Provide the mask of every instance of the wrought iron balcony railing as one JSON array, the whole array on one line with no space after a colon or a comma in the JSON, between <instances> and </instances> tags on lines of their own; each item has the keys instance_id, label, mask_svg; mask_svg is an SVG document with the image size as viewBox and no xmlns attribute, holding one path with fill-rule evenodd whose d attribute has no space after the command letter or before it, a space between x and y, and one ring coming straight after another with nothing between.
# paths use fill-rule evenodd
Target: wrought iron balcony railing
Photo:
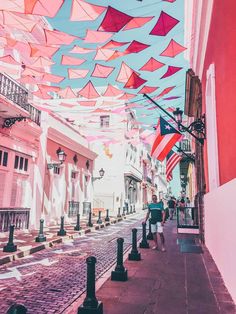
<instances>
[{"instance_id":1,"label":"wrought iron balcony railing","mask_svg":"<svg viewBox=\"0 0 236 314\"><path fill-rule=\"evenodd\" d=\"M187 139L183 139L179 144L181 150L185 152L191 152L191 144L189 140Z\"/></svg>"},{"instance_id":2,"label":"wrought iron balcony railing","mask_svg":"<svg viewBox=\"0 0 236 314\"><path fill-rule=\"evenodd\" d=\"M0 94L4 96L22 108L30 113L30 119L37 124L40 125L40 120L41 112L37 109L28 103L28 91L22 86L6 75L1 73L0 74ZM7 127L9 123L10 122L8 122L5 127ZM15 121L14 121L11 125L15 123Z\"/></svg>"},{"instance_id":3,"label":"wrought iron balcony railing","mask_svg":"<svg viewBox=\"0 0 236 314\"><path fill-rule=\"evenodd\" d=\"M0 208L0 232L10 231L9 230L10 225L15 225L15 229L28 229L29 227L29 222L30 208Z\"/></svg>"}]
</instances>

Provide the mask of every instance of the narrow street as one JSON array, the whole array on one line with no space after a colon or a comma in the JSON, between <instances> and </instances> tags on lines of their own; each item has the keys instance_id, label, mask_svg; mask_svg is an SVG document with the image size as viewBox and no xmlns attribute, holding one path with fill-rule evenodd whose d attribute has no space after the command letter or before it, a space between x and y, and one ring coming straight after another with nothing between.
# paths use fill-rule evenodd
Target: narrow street
<instances>
[{"instance_id":1,"label":"narrow street","mask_svg":"<svg viewBox=\"0 0 236 314\"><path fill-rule=\"evenodd\" d=\"M6 313L7 309L15 302L24 304L27 308L29 314L52 313L63 313L69 305L75 301L86 289L86 258L91 255L97 257L96 272L96 278L101 277L116 261L117 238L124 237L124 251L127 251L131 245L131 228L138 228L138 240L141 236L141 222L145 213L141 213L115 224L72 240L65 240L62 245L57 245L50 249L46 249L39 252L3 266L0 269L0 302L1 306L0 313Z\"/></svg>"}]
</instances>

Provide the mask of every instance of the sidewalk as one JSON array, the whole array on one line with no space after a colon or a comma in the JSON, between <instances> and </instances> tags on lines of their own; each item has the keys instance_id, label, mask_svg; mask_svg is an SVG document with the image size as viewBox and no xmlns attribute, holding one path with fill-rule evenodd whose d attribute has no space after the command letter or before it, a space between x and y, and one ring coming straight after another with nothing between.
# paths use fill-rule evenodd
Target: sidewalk
<instances>
[{"instance_id":1,"label":"sidewalk","mask_svg":"<svg viewBox=\"0 0 236 314\"><path fill-rule=\"evenodd\" d=\"M3 247L7 244L8 240L9 232L0 233L0 265L2 265L23 257L29 255L46 248L51 247L56 244L61 243L65 238L73 239L77 238L82 235L91 232L92 230L96 230L118 222L126 218L127 217L123 216L119 218L115 217L110 217L110 222L105 222L103 218L103 224L96 224L97 217L92 218L93 227L87 227L87 220L82 219L80 223L81 229L80 231L75 231L74 228L75 224L73 225L65 225L64 228L67 232L66 236L58 236L57 233L61 226L45 227L44 229L44 233L46 237L46 241L41 243L35 242L35 238L38 236L39 230L14 230L14 244L17 245L17 251L12 253L3 252ZM132 214L130 215L136 215Z\"/></svg>"},{"instance_id":2,"label":"sidewalk","mask_svg":"<svg viewBox=\"0 0 236 314\"><path fill-rule=\"evenodd\" d=\"M181 253L180 248L185 251L189 244L196 244L200 250L198 239L194 238L190 235L176 235L176 221L167 221L165 228L165 232L167 252L156 251L149 249L140 249L142 260L137 262L133 261L127 261L123 264L128 270L128 282L119 282L111 281L109 277L111 272L107 275L107 279L103 285L99 288L100 282L97 283L98 290L96 294L97 299L103 302L104 314L212 314L222 313L227 314L236 314L235 306L226 288L214 262L207 249L203 247L204 254L194 253ZM78 306L84 300L84 294L67 313L77 313ZM152 247L152 241L149 241Z\"/></svg>"}]
</instances>

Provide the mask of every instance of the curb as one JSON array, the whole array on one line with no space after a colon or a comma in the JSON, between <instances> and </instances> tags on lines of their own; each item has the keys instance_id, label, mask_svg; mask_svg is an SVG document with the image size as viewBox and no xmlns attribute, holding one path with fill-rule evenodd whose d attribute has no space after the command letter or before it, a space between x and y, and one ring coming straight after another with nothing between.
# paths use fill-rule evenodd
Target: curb
<instances>
[{"instance_id":1,"label":"curb","mask_svg":"<svg viewBox=\"0 0 236 314\"><path fill-rule=\"evenodd\" d=\"M0 257L0 266L19 259L26 256L33 254L44 249L52 247L56 244L58 244L62 243L63 239L74 239L78 238L83 235L91 232L94 230L98 230L126 219L126 216L124 216L120 218L111 218L111 221L100 224L99 225L97 224L93 227L82 229L82 230L75 233L69 234L63 237L58 237L52 240L44 242L43 244L41 243L38 245L29 249L27 249L20 251L16 251L15 253Z\"/></svg>"}]
</instances>

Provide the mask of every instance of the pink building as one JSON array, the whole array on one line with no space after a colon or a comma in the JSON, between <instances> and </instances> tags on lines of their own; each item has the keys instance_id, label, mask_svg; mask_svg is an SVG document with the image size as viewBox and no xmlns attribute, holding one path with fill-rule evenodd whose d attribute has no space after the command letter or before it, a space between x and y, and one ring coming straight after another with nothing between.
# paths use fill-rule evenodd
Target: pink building
<instances>
[{"instance_id":1,"label":"pink building","mask_svg":"<svg viewBox=\"0 0 236 314\"><path fill-rule=\"evenodd\" d=\"M195 166L196 172L195 191L198 195L201 230L202 237L222 275L226 286L236 302L236 254L234 249L236 244L235 202L234 197L236 185L236 166L235 162L236 146L236 140L234 135L236 131L236 108L234 102L236 77L235 79L236 63L235 55L236 39L235 16L236 2L232 0L225 1L217 0L198 0L190 1L186 0L186 42L189 46L188 58L192 70L187 72L185 113L190 117L196 118L205 113L206 123L206 139L204 145L195 144L196 159Z\"/></svg>"}]
</instances>

